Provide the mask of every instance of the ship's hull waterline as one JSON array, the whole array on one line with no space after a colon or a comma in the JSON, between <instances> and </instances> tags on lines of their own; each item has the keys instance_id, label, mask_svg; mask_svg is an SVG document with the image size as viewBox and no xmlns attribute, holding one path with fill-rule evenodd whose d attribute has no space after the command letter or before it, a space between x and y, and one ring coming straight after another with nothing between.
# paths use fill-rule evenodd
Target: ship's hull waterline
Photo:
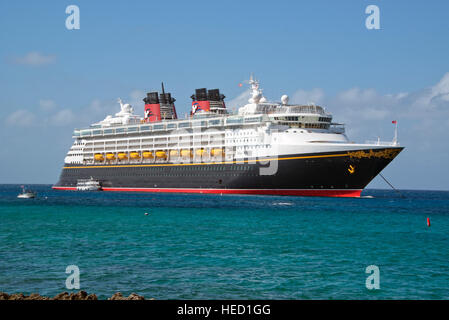
<instances>
[{"instance_id":1,"label":"ship's hull waterline","mask_svg":"<svg viewBox=\"0 0 449 320\"><path fill-rule=\"evenodd\" d=\"M382 149L368 150L358 150L326 153L285 155L272 158L268 162L264 159L251 159L236 161L177 163L146 163L106 164L80 165L66 164L57 183L53 188L59 190L76 190L77 180L92 177L100 182L104 191L189 193L284 195L307 196L358 197L369 182L375 177L404 149L400 147L387 147Z\"/></svg>"}]
</instances>

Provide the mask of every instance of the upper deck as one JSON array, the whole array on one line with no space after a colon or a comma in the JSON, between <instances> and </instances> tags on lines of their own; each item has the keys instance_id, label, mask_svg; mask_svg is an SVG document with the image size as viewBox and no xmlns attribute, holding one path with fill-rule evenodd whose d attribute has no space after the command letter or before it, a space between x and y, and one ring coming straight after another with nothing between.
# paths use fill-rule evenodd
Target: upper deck
<instances>
[{"instance_id":1,"label":"upper deck","mask_svg":"<svg viewBox=\"0 0 449 320\"><path fill-rule=\"evenodd\" d=\"M283 126L287 129L292 127L297 128L326 130L336 133L344 133L344 125L332 123L332 115L326 111L323 107L312 104L308 105L295 105L289 104L287 95L282 96L281 102L268 102L259 88L259 82L251 77L249 81L251 88L251 97L246 105L240 107L237 113L223 112L224 108L223 95L216 101L210 102L220 104L219 113L213 107L203 111L196 101L189 118L183 119L167 119L167 117L143 118L133 114L133 108L128 104L123 104L120 99L121 111L115 114L115 117L109 116L103 120L90 126L89 128L75 129L72 138L81 139L106 136L125 135L155 135L170 131L199 129L204 130L211 128L224 130L237 127L270 125ZM197 90L197 95L202 94L201 90ZM143 100L148 102L151 97Z\"/></svg>"},{"instance_id":2,"label":"upper deck","mask_svg":"<svg viewBox=\"0 0 449 320\"><path fill-rule=\"evenodd\" d=\"M232 115L208 117L196 117L189 119L165 120L153 123L138 123L122 125L116 124L105 127L98 124L93 125L88 128L74 129L73 138L83 138L122 135L154 134L177 130L218 128L227 129L251 125L262 126L268 123L283 125L290 127L297 127L309 129L327 129L335 132L339 131L344 133L344 125L331 123L331 117L322 115L321 113L298 113L274 112L270 114L257 114L244 116L236 114Z\"/></svg>"}]
</instances>

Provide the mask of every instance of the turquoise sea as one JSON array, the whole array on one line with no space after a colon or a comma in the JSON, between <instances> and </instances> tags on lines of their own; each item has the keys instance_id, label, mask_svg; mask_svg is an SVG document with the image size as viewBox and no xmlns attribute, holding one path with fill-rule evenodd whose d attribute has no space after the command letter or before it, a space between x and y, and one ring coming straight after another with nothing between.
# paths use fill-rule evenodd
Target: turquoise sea
<instances>
[{"instance_id":1,"label":"turquoise sea","mask_svg":"<svg viewBox=\"0 0 449 320\"><path fill-rule=\"evenodd\" d=\"M449 192L419 191L401 191L403 198L393 191L365 190L361 199L167 194L53 191L49 185L30 186L39 193L37 199L16 199L21 187L17 185L0 185L0 291L11 293L36 293L53 296L65 290L67 265L77 265L80 270L80 289L105 298L118 291L127 294L133 292L158 299L449 299ZM367 275L365 267L376 264L380 271L380 290L368 290L365 286ZM428 228L426 221L429 216L431 224Z\"/></svg>"}]
</instances>

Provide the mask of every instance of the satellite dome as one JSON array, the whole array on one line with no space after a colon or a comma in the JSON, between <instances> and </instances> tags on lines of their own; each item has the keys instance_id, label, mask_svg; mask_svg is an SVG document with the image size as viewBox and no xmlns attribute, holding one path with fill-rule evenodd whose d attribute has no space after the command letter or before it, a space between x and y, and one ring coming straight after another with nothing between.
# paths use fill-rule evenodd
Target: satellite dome
<instances>
[{"instance_id":1,"label":"satellite dome","mask_svg":"<svg viewBox=\"0 0 449 320\"><path fill-rule=\"evenodd\" d=\"M281 101L283 105L287 105L289 101L289 99L288 95L284 95L281 97Z\"/></svg>"}]
</instances>

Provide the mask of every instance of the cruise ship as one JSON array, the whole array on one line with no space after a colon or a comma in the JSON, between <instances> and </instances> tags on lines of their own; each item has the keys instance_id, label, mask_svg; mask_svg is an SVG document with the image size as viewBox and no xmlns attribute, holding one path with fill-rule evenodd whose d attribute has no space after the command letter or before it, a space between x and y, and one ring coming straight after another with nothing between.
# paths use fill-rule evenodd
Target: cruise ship
<instances>
[{"instance_id":1,"label":"cruise ship","mask_svg":"<svg viewBox=\"0 0 449 320\"><path fill-rule=\"evenodd\" d=\"M73 134L74 142L67 154L60 178L53 188L59 190L77 190L79 183L88 179L95 181L103 191L189 193L351 197L360 197L362 191L402 150L397 140L397 131L392 142L379 142L355 143L348 139L343 124L335 123L331 114L323 107L313 104L304 105L290 104L288 96L283 94L279 102L270 102L264 96L258 80L251 76L249 82L250 90L248 103L231 113L226 107L223 94L217 89L196 89L193 95L190 114L183 119L178 119L173 97L162 88L162 92L150 92L144 99L144 118L135 114L132 106L119 100L121 110L113 116L111 115L87 128L75 129Z\"/></svg>"}]
</instances>

